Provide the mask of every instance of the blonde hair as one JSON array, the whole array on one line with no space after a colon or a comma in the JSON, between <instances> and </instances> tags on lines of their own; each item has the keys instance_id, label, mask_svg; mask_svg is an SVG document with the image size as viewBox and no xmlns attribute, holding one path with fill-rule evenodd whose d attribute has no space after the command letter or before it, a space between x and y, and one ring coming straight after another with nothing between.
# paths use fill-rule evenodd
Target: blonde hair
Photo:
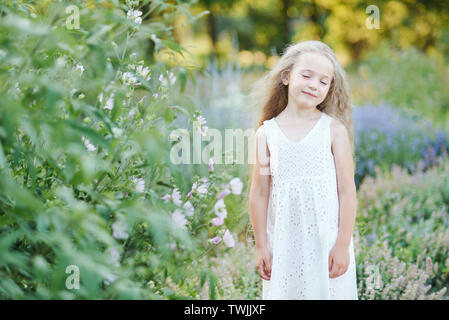
<instances>
[{"instance_id":1,"label":"blonde hair","mask_svg":"<svg viewBox=\"0 0 449 320\"><path fill-rule=\"evenodd\" d=\"M258 120L257 129L264 123L262 122L277 116L285 109L288 103L288 86L284 85L282 81L282 77L292 70L295 63L300 55L306 52L311 52L320 54L328 58L332 63L334 70L334 75L329 90L325 99L316 107L321 111L336 118L342 122L347 129L350 141L353 161L355 166L354 139L354 135L351 104L350 103L349 88L344 70L331 48L323 42L315 40L297 42L288 45L280 59L275 66L252 85L250 95L250 100L253 108L259 108L263 106L261 115Z\"/></svg>"}]
</instances>

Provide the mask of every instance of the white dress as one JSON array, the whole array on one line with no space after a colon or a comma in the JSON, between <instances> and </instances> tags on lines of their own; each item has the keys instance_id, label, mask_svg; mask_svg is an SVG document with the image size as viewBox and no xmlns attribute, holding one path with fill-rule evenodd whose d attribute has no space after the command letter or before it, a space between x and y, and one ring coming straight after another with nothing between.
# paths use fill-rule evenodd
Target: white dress
<instances>
[{"instance_id":1,"label":"white dress","mask_svg":"<svg viewBox=\"0 0 449 320\"><path fill-rule=\"evenodd\" d=\"M297 142L290 140L282 131L275 119L266 120L263 124L270 153L270 163L271 185L267 217L267 235L269 249L273 255L271 277L269 281L263 280L263 299L277 300L284 299L294 300L299 299L334 299L357 300L356 269L352 235L349 248L350 262L348 269L344 274L336 278L329 278L328 264L330 251L335 243L338 232L339 204L335 166L331 146L331 136L330 127L332 118L323 112L320 118L306 136Z\"/></svg>"}]
</instances>

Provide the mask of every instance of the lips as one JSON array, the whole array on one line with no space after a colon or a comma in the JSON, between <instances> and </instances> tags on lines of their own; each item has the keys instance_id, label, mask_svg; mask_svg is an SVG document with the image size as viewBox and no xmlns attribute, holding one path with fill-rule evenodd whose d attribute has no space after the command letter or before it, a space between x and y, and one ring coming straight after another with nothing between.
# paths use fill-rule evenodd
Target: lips
<instances>
[{"instance_id":1,"label":"lips","mask_svg":"<svg viewBox=\"0 0 449 320\"><path fill-rule=\"evenodd\" d=\"M302 91L304 92L302 93L304 93L312 97L316 97L316 96L310 93Z\"/></svg>"}]
</instances>

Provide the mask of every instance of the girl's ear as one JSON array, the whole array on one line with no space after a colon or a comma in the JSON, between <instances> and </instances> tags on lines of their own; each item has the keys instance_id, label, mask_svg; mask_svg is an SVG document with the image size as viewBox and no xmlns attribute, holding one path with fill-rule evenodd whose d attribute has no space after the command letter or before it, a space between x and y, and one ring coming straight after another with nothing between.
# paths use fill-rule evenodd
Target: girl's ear
<instances>
[{"instance_id":1,"label":"girl's ear","mask_svg":"<svg viewBox=\"0 0 449 320\"><path fill-rule=\"evenodd\" d=\"M284 70L281 74L281 79L283 84L287 86L288 84L288 77L289 73L288 70Z\"/></svg>"}]
</instances>

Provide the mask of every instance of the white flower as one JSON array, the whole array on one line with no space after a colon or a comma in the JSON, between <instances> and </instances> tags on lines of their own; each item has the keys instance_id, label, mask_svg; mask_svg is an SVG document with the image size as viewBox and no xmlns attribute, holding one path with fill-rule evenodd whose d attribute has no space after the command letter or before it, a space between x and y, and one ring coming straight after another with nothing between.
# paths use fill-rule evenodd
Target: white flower
<instances>
[{"instance_id":1,"label":"white flower","mask_svg":"<svg viewBox=\"0 0 449 320\"><path fill-rule=\"evenodd\" d=\"M229 247L233 247L235 243L235 242L231 234L227 228L223 236L223 240L226 246Z\"/></svg>"},{"instance_id":2,"label":"white flower","mask_svg":"<svg viewBox=\"0 0 449 320\"><path fill-rule=\"evenodd\" d=\"M200 124L201 125L205 124L207 122L205 118L202 116L200 115L196 118L197 120Z\"/></svg>"},{"instance_id":3,"label":"white flower","mask_svg":"<svg viewBox=\"0 0 449 320\"><path fill-rule=\"evenodd\" d=\"M139 178L133 177L133 181L135 184L136 190L139 192L144 192L145 188L145 182L143 178Z\"/></svg>"},{"instance_id":4,"label":"white flower","mask_svg":"<svg viewBox=\"0 0 449 320\"><path fill-rule=\"evenodd\" d=\"M135 111L133 110L131 110L128 115L128 119L132 119L134 117L135 113Z\"/></svg>"},{"instance_id":5,"label":"white flower","mask_svg":"<svg viewBox=\"0 0 449 320\"><path fill-rule=\"evenodd\" d=\"M137 78L130 72L125 72L124 74L123 72L122 79L123 83L128 86L131 85L136 84L137 82Z\"/></svg>"},{"instance_id":6,"label":"white flower","mask_svg":"<svg viewBox=\"0 0 449 320\"><path fill-rule=\"evenodd\" d=\"M85 146L88 150L89 151L96 151L96 147L91 143L90 142L86 137L82 137L82 140Z\"/></svg>"},{"instance_id":7,"label":"white flower","mask_svg":"<svg viewBox=\"0 0 449 320\"><path fill-rule=\"evenodd\" d=\"M114 94L113 92L107 101L104 107L104 109L112 110L114 105Z\"/></svg>"},{"instance_id":8,"label":"white flower","mask_svg":"<svg viewBox=\"0 0 449 320\"><path fill-rule=\"evenodd\" d=\"M143 68L142 64L141 66L140 64L136 69L136 73L140 76L146 80L150 80L151 78L150 74L149 76L150 69L147 67Z\"/></svg>"},{"instance_id":9,"label":"white flower","mask_svg":"<svg viewBox=\"0 0 449 320\"><path fill-rule=\"evenodd\" d=\"M158 98L158 93L154 93L152 96L155 98Z\"/></svg>"},{"instance_id":10,"label":"white flower","mask_svg":"<svg viewBox=\"0 0 449 320\"><path fill-rule=\"evenodd\" d=\"M218 218L219 217L225 219L227 215L227 212L225 204L223 199L219 199L216 203L214 207L214 211Z\"/></svg>"},{"instance_id":11,"label":"white flower","mask_svg":"<svg viewBox=\"0 0 449 320\"><path fill-rule=\"evenodd\" d=\"M129 10L127 13L127 17L133 20L137 24L141 24L142 20L142 18L140 17L142 14L142 12L138 10Z\"/></svg>"},{"instance_id":12,"label":"white flower","mask_svg":"<svg viewBox=\"0 0 449 320\"><path fill-rule=\"evenodd\" d=\"M98 97L99 102L102 103L103 101L103 93L100 93Z\"/></svg>"},{"instance_id":13,"label":"white flower","mask_svg":"<svg viewBox=\"0 0 449 320\"><path fill-rule=\"evenodd\" d=\"M208 127L206 126L202 126L206 123L206 119L202 116L200 115L195 119L200 123L197 126L198 130L202 136L204 136L206 135L208 131Z\"/></svg>"},{"instance_id":14,"label":"white flower","mask_svg":"<svg viewBox=\"0 0 449 320\"><path fill-rule=\"evenodd\" d=\"M178 190L178 188L174 188L173 192L172 193L172 199L175 204L179 206L180 206L182 202L181 203L180 197L181 199L181 196Z\"/></svg>"},{"instance_id":15,"label":"white flower","mask_svg":"<svg viewBox=\"0 0 449 320\"><path fill-rule=\"evenodd\" d=\"M237 177L235 178L233 178L230 182L231 189L232 193L237 195L241 194L242 189L243 185L243 184L239 178Z\"/></svg>"},{"instance_id":16,"label":"white flower","mask_svg":"<svg viewBox=\"0 0 449 320\"><path fill-rule=\"evenodd\" d=\"M83 65L79 64L76 64L75 66L75 70L80 70L81 74L79 75L82 75L85 69L84 69Z\"/></svg>"},{"instance_id":17,"label":"white flower","mask_svg":"<svg viewBox=\"0 0 449 320\"><path fill-rule=\"evenodd\" d=\"M190 202L191 201L187 201L183 206L186 210L186 215L190 217L191 216L193 216L194 212L194 208Z\"/></svg>"},{"instance_id":18,"label":"white flower","mask_svg":"<svg viewBox=\"0 0 449 320\"><path fill-rule=\"evenodd\" d=\"M167 80L163 74L160 75L159 80L161 83L161 85L167 87L168 85L168 81L169 79L170 84L172 85L174 84L176 80L176 76L174 76L173 72L170 71L169 74L169 78L168 80Z\"/></svg>"},{"instance_id":19,"label":"white flower","mask_svg":"<svg viewBox=\"0 0 449 320\"><path fill-rule=\"evenodd\" d=\"M185 217L178 208L173 212L172 216L172 220L175 225L179 227L184 229L186 228L185 226L187 222L186 218Z\"/></svg>"},{"instance_id":20,"label":"white flower","mask_svg":"<svg viewBox=\"0 0 449 320\"><path fill-rule=\"evenodd\" d=\"M208 190L207 189L207 184L205 183L201 184L198 188L197 185L197 183L195 182L192 187L192 190L196 191L201 194L206 194Z\"/></svg>"},{"instance_id":21,"label":"white flower","mask_svg":"<svg viewBox=\"0 0 449 320\"><path fill-rule=\"evenodd\" d=\"M127 239L129 235L128 234L125 229L125 227L121 221L119 219L112 224L113 234L113 236L117 239Z\"/></svg>"}]
</instances>

